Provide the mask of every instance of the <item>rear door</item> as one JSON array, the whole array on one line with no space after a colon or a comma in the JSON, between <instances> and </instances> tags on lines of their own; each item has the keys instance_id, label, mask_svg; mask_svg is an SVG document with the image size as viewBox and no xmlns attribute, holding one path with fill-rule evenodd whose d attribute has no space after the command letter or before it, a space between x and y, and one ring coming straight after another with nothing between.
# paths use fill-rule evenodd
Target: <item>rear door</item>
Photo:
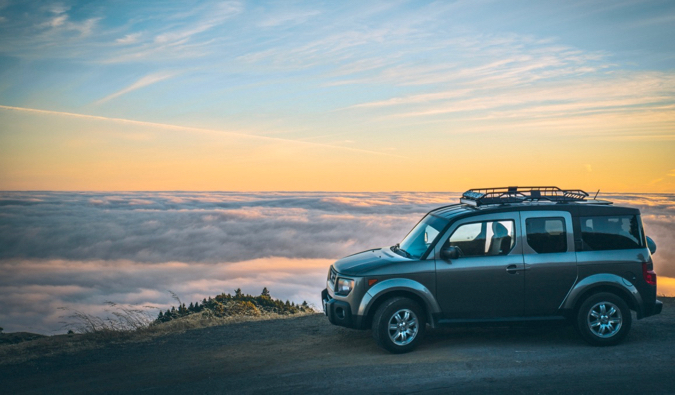
<instances>
[{"instance_id":1,"label":"rear door","mask_svg":"<svg viewBox=\"0 0 675 395\"><path fill-rule=\"evenodd\" d=\"M523 258L519 240L520 232L519 216L517 212L478 216L459 220L443 235L435 250L437 289L437 300L443 312L443 319L460 319L510 317L522 315L524 292ZM451 260L440 259L440 250L449 245L460 247L464 256Z\"/></svg>"},{"instance_id":2,"label":"rear door","mask_svg":"<svg viewBox=\"0 0 675 395\"><path fill-rule=\"evenodd\" d=\"M521 211L520 225L523 232L523 253L525 268L525 312L526 316L541 315L554 315L577 279L576 255L574 249L574 240L571 214L566 211Z\"/></svg>"}]
</instances>

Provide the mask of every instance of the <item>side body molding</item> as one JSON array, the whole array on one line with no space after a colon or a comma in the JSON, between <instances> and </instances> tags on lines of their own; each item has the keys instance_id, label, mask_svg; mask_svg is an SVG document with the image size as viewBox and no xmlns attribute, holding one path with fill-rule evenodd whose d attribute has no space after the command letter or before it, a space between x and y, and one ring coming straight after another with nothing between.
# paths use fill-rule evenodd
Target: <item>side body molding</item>
<instances>
[{"instance_id":1,"label":"side body molding","mask_svg":"<svg viewBox=\"0 0 675 395\"><path fill-rule=\"evenodd\" d=\"M573 309L579 298L587 291L599 286L608 286L616 289L632 299L632 301L637 308L638 317L642 315L642 299L637 289L629 280L614 274L604 273L589 276L578 282L570 291L560 307L562 309Z\"/></svg>"},{"instance_id":2,"label":"side body molding","mask_svg":"<svg viewBox=\"0 0 675 395\"><path fill-rule=\"evenodd\" d=\"M420 297L425 302L427 311L430 316L441 312L440 308L434 296L430 290L419 282L410 279L402 278L395 278L386 280L379 282L369 289L363 297L358 308L358 316L365 316L369 313L371 308L376 300L392 291L404 291L412 293ZM428 322L433 325L431 318Z\"/></svg>"}]
</instances>

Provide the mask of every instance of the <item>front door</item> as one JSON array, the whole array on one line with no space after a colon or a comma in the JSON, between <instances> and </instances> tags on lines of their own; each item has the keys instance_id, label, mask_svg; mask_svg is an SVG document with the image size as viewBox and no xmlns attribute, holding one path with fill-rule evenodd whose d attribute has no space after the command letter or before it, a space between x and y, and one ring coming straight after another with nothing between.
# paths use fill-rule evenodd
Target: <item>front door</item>
<instances>
[{"instance_id":1,"label":"front door","mask_svg":"<svg viewBox=\"0 0 675 395\"><path fill-rule=\"evenodd\" d=\"M524 265L520 238L521 232L518 212L473 217L461 220L453 224L437 245L435 253L436 260L437 298L445 319L492 318L522 316L524 306ZM456 246L461 252L460 257L452 260L443 260L439 251L448 246Z\"/></svg>"}]
</instances>

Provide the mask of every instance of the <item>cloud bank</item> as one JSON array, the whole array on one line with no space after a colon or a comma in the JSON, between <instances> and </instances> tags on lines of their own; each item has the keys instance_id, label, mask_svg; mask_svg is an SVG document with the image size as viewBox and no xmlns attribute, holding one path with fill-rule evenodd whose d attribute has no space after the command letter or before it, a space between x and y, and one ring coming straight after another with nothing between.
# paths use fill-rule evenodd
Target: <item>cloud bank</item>
<instances>
[{"instance_id":1,"label":"cloud bank","mask_svg":"<svg viewBox=\"0 0 675 395\"><path fill-rule=\"evenodd\" d=\"M457 200L452 194L381 194L273 193L257 194L235 193L122 193L118 194L74 193L0 193L0 206L3 212L0 228L0 244L7 246L0 251L0 258L91 260L127 260L146 263L160 263L174 261L212 263L234 262L269 257L336 259L347 254L375 246L390 245L400 240L425 212L444 203Z\"/></svg>"},{"instance_id":2,"label":"cloud bank","mask_svg":"<svg viewBox=\"0 0 675 395\"><path fill-rule=\"evenodd\" d=\"M187 303L240 287L244 292L257 294L267 286L275 297L301 302L305 300L319 306L319 291L323 287L328 266L336 259L368 248L391 245L401 240L424 213L438 206L457 202L457 193L251 193L217 192L189 193L177 192L92 193L0 192L0 306L0 325L7 331L25 330L43 333L62 333L63 307L103 315L106 301L135 305L150 305L165 309L174 303L168 290L175 292ZM657 274L661 275L659 291L675 293L675 281L669 281L663 276L675 277L675 247L669 242L675 234L675 196L660 194L604 195L615 203L641 208L647 234L657 242L658 250L654 257Z\"/></svg>"}]
</instances>

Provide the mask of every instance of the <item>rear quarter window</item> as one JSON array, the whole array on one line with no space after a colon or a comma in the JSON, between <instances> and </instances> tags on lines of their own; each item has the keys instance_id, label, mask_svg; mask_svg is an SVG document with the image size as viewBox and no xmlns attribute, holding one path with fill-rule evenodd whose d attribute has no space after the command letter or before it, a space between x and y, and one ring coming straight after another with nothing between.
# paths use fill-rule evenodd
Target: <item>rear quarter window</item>
<instances>
[{"instance_id":1,"label":"rear quarter window","mask_svg":"<svg viewBox=\"0 0 675 395\"><path fill-rule=\"evenodd\" d=\"M604 216L580 217L581 232L583 243L583 249L588 251L629 249L642 248L644 244L641 221L639 216L635 215L629 215L625 216Z\"/></svg>"}]
</instances>

